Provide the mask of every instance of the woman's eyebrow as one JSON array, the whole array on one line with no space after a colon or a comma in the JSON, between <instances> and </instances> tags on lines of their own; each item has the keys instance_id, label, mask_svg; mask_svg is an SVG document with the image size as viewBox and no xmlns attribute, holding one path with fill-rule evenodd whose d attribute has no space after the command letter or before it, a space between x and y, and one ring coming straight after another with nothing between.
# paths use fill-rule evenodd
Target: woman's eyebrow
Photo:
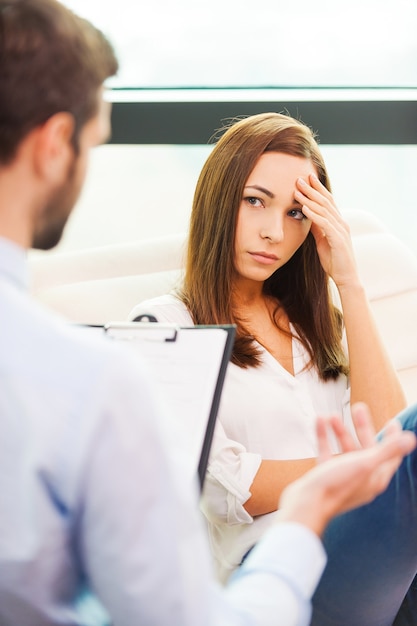
<instances>
[{"instance_id":1,"label":"woman's eyebrow","mask_svg":"<svg viewBox=\"0 0 417 626\"><path fill-rule=\"evenodd\" d=\"M245 187L245 191L247 189L254 189L263 193L272 199L275 197L273 193L267 189L261 186L255 185L249 185Z\"/></svg>"}]
</instances>

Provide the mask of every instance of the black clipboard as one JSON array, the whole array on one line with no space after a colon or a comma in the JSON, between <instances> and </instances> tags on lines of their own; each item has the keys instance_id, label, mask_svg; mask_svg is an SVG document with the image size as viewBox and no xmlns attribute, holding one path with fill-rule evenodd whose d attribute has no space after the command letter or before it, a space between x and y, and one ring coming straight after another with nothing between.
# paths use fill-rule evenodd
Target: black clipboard
<instances>
[{"instance_id":1,"label":"black clipboard","mask_svg":"<svg viewBox=\"0 0 417 626\"><path fill-rule=\"evenodd\" d=\"M113 339L126 342L138 351L148 364L156 384L172 418L176 420L173 426L178 435L176 444L183 445L183 454L189 457L190 469L193 476L197 473L201 492L203 487L226 371L232 352L236 329L234 325L218 325L185 327L169 324L155 323L154 318L149 321L138 321L123 323L109 323L103 326L105 333Z\"/></svg>"}]
</instances>

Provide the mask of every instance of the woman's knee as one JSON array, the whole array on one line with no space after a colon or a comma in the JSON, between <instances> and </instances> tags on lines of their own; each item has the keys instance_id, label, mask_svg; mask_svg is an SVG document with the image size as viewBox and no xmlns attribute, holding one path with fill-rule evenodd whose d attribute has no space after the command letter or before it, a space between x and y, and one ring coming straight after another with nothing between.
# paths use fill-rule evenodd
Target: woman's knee
<instances>
[{"instance_id":1,"label":"woman's knee","mask_svg":"<svg viewBox=\"0 0 417 626\"><path fill-rule=\"evenodd\" d=\"M414 431L417 435L417 404L413 404L408 407L399 413L396 417L400 422L402 426L403 430L407 430Z\"/></svg>"}]
</instances>

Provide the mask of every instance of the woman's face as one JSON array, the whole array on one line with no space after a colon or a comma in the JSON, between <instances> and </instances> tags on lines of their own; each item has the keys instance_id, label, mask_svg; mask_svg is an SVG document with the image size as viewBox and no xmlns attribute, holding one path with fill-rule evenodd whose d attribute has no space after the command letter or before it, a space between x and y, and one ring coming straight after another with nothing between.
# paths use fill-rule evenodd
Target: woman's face
<instances>
[{"instance_id":1,"label":"woman's face","mask_svg":"<svg viewBox=\"0 0 417 626\"><path fill-rule=\"evenodd\" d=\"M305 240L311 227L311 222L304 217L299 203L294 200L296 181L300 177L307 181L310 174L318 174L310 159L293 156L277 152L267 152L260 157L246 182L238 214L235 242L235 268L241 278L251 281L264 282L279 268L285 265Z\"/></svg>"}]
</instances>

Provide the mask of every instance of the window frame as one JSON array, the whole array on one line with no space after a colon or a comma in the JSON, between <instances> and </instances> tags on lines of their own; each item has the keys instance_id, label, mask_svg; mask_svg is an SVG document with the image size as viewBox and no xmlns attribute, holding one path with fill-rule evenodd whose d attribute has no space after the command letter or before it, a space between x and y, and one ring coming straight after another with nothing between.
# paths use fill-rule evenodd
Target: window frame
<instances>
[{"instance_id":1,"label":"window frame","mask_svg":"<svg viewBox=\"0 0 417 626\"><path fill-rule=\"evenodd\" d=\"M223 121L238 116L245 116L268 111L285 112L309 125L317 134L320 143L330 145L396 145L417 144L417 89L369 90L291 90L147 90L110 89L107 98L113 103L111 144L177 144L181 145L207 144L217 129L223 125Z\"/></svg>"}]
</instances>

